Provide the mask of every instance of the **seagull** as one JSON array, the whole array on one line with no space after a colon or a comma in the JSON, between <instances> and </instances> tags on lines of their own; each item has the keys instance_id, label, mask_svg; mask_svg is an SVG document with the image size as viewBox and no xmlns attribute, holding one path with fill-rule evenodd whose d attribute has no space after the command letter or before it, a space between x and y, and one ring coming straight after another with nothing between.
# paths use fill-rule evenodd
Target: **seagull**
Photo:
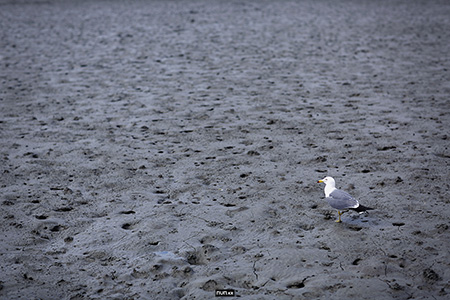
<instances>
[{"instance_id":1,"label":"seagull","mask_svg":"<svg viewBox=\"0 0 450 300\"><path fill-rule=\"evenodd\" d=\"M363 206L359 204L359 202L346 192L338 189L335 186L335 181L332 177L328 176L319 181L318 179L318 183L325 183L325 187L324 190L326 199L330 206L338 210L338 220L335 221L339 223L341 222L341 216L345 211L349 210L353 210L359 213L364 212L368 210L373 210L373 208Z\"/></svg>"}]
</instances>

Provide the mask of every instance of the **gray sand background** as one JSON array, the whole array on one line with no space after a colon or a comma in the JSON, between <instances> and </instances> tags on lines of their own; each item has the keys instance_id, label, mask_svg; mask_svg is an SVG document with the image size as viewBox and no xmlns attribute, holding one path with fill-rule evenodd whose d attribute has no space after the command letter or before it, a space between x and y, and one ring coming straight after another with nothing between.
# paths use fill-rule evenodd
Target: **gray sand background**
<instances>
[{"instance_id":1,"label":"gray sand background","mask_svg":"<svg viewBox=\"0 0 450 300\"><path fill-rule=\"evenodd\" d=\"M448 299L450 291L449 221L450 35L450 2L444 1L189 1L0 1L0 130L1 144L0 217L0 299L212 299L216 289L230 288L242 299ZM335 177L337 185L376 210L367 215L344 213L342 224L334 223L337 213L324 201L323 186L316 181L327 175Z\"/></svg>"}]
</instances>

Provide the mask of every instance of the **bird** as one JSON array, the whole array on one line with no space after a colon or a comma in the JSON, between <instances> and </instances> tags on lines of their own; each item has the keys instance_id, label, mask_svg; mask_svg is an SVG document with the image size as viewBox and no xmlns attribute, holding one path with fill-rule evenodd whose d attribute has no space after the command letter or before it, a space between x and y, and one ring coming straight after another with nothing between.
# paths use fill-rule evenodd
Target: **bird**
<instances>
[{"instance_id":1,"label":"bird","mask_svg":"<svg viewBox=\"0 0 450 300\"><path fill-rule=\"evenodd\" d=\"M369 210L373 210L373 208L367 207L362 205L354 198L346 192L335 187L335 182L334 178L328 176L318 181L318 183L325 183L324 193L327 201L331 207L335 208L338 212L338 220L335 221L339 223L341 222L341 216L345 211L349 210L353 210L359 213L365 212Z\"/></svg>"}]
</instances>

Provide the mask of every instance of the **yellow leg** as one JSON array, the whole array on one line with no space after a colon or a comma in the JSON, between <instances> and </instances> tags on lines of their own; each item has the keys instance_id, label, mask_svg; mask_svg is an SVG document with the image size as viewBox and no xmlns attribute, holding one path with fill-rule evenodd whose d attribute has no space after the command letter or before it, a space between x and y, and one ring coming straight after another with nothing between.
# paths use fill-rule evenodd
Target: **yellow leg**
<instances>
[{"instance_id":1,"label":"yellow leg","mask_svg":"<svg viewBox=\"0 0 450 300\"><path fill-rule=\"evenodd\" d=\"M341 221L341 215L344 213L340 211L338 211L338 220L335 221L338 223L342 222Z\"/></svg>"}]
</instances>

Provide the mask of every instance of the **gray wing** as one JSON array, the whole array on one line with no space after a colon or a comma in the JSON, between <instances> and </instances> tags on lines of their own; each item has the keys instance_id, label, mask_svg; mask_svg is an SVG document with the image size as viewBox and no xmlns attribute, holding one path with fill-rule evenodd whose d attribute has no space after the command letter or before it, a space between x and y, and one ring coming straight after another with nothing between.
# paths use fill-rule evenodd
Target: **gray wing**
<instances>
[{"instance_id":1,"label":"gray wing","mask_svg":"<svg viewBox=\"0 0 450 300\"><path fill-rule=\"evenodd\" d=\"M343 210L351 208L355 208L359 206L359 204L357 200L352 197L347 193L341 190L336 189L331 194L330 192L330 196L326 198L326 199L330 205L332 207L338 210Z\"/></svg>"}]
</instances>

